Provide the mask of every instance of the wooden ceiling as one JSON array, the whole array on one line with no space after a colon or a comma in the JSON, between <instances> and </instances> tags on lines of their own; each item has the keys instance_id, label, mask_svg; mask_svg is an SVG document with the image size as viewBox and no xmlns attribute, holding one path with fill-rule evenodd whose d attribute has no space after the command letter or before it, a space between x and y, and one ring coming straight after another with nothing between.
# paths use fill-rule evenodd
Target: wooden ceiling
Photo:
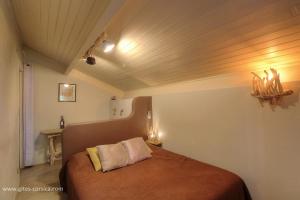
<instances>
[{"instance_id":1,"label":"wooden ceiling","mask_svg":"<svg viewBox=\"0 0 300 200\"><path fill-rule=\"evenodd\" d=\"M100 49L97 53L98 61L97 67L89 66L83 63L79 66L79 70L99 78L111 84L124 90L129 90L152 86L156 86L226 73L255 70L262 67L267 67L271 65L276 67L296 65L300 65L300 16L297 10L300 0L233 0L229 1L211 0L200 1L196 0L185 1L181 0L130 0L113 19L107 29L108 36L119 45L112 54L103 54Z\"/></svg>"},{"instance_id":2,"label":"wooden ceiling","mask_svg":"<svg viewBox=\"0 0 300 200\"><path fill-rule=\"evenodd\" d=\"M277 68L299 66L300 62L300 0L231 0L227 1L217 0L127 0L121 9L110 21L106 29L108 38L116 43L116 47L113 52L105 55L99 47L95 53L97 64L93 66L88 65L78 58L75 67L82 72L97 78L123 90L131 90L212 76L221 74L253 71L271 66ZM90 0L84 1L66 0L62 1L58 0L28 0L24 1L13 0L22 34L26 45L41 52L58 61L67 64L73 59L88 32L94 24L94 20L100 16L108 1L99 0Z\"/></svg>"},{"instance_id":3,"label":"wooden ceiling","mask_svg":"<svg viewBox=\"0 0 300 200\"><path fill-rule=\"evenodd\" d=\"M68 66L84 43L97 22L102 15L109 3L109 0L29 0L12 0L13 5L16 17L23 41L25 45L67 66Z\"/></svg>"}]
</instances>

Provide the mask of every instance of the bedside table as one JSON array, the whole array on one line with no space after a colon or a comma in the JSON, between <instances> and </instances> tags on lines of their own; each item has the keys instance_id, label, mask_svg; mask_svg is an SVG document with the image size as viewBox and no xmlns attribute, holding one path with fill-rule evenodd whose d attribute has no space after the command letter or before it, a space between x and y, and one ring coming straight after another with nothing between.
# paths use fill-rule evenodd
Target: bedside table
<instances>
[{"instance_id":1,"label":"bedside table","mask_svg":"<svg viewBox=\"0 0 300 200\"><path fill-rule=\"evenodd\" d=\"M62 132L63 134L63 129L52 129L50 130L44 130L40 132L40 134L45 135L48 139L49 143L48 144L48 150L47 154L50 165L53 165L56 160L61 160L61 154L62 154L61 150L58 150L56 146L56 141L60 136L61 138Z\"/></svg>"},{"instance_id":2,"label":"bedside table","mask_svg":"<svg viewBox=\"0 0 300 200\"><path fill-rule=\"evenodd\" d=\"M162 142L160 141L147 140L146 143L159 147L162 147Z\"/></svg>"}]
</instances>

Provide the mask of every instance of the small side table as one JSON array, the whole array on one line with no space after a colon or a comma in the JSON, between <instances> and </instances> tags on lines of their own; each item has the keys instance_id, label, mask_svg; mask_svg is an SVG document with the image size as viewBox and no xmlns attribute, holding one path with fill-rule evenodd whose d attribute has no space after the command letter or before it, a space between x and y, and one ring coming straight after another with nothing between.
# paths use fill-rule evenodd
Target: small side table
<instances>
[{"instance_id":1,"label":"small side table","mask_svg":"<svg viewBox=\"0 0 300 200\"><path fill-rule=\"evenodd\" d=\"M146 142L149 144L159 147L162 147L162 142L161 141L149 140L149 138Z\"/></svg>"},{"instance_id":2,"label":"small side table","mask_svg":"<svg viewBox=\"0 0 300 200\"><path fill-rule=\"evenodd\" d=\"M63 129L52 129L50 130L45 130L40 132L40 134L47 136L49 142L47 154L50 165L53 165L56 159L57 160L61 160L61 156L62 152L57 149L56 144L55 142L57 138L61 136L63 132Z\"/></svg>"}]
</instances>

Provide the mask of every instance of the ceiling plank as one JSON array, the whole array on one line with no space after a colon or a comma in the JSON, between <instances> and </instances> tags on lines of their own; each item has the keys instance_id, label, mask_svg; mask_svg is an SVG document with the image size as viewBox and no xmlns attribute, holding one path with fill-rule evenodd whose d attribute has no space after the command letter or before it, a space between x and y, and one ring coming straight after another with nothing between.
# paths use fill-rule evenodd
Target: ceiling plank
<instances>
[{"instance_id":1,"label":"ceiling plank","mask_svg":"<svg viewBox=\"0 0 300 200\"><path fill-rule=\"evenodd\" d=\"M124 2L124 0L111 0L110 4L108 6L104 12L102 16L97 22L93 30L91 31L83 45L81 47L79 51L77 51L76 55L72 61L67 68L65 73L68 74L72 71L72 69L76 67L80 61L81 58L89 47L92 45L95 40L105 29L107 25L111 19L122 6Z\"/></svg>"}]
</instances>

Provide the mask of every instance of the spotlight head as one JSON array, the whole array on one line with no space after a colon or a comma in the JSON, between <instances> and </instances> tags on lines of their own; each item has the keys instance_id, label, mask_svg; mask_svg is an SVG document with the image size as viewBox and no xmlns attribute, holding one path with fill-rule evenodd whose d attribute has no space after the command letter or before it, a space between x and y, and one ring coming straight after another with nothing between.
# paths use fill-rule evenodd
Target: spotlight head
<instances>
[{"instance_id":1,"label":"spotlight head","mask_svg":"<svg viewBox=\"0 0 300 200\"><path fill-rule=\"evenodd\" d=\"M115 45L112 41L106 40L104 40L101 45L102 49L104 53L109 53L110 52L114 49Z\"/></svg>"},{"instance_id":2,"label":"spotlight head","mask_svg":"<svg viewBox=\"0 0 300 200\"><path fill-rule=\"evenodd\" d=\"M89 55L86 59L86 63L90 65L95 65L96 63L96 61L94 57L90 56Z\"/></svg>"}]
</instances>

